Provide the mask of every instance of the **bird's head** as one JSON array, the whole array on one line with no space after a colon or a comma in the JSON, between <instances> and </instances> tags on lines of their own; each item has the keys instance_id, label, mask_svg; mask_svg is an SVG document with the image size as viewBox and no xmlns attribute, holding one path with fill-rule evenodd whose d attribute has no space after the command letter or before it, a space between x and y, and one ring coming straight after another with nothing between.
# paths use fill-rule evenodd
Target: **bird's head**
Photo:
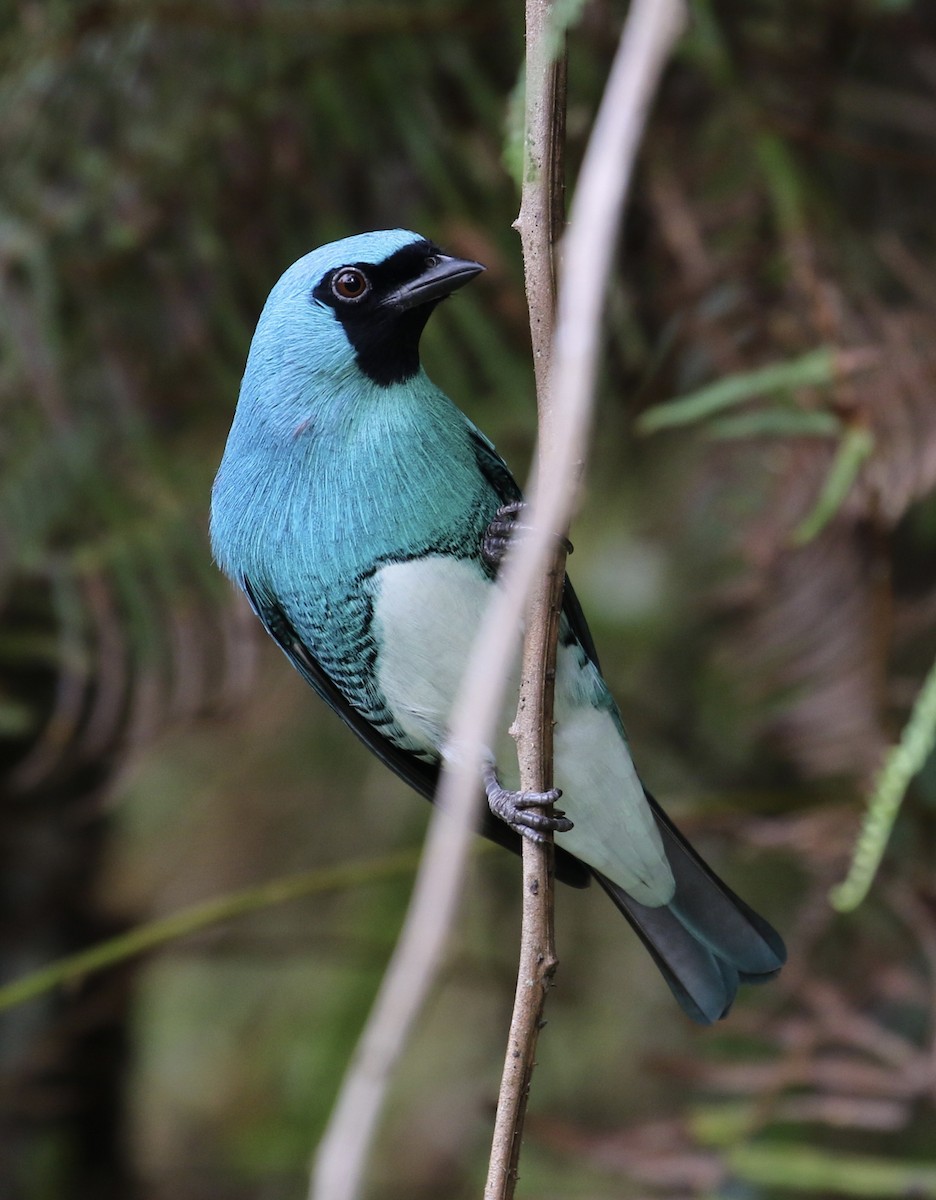
<instances>
[{"instance_id":1,"label":"bird's head","mask_svg":"<svg viewBox=\"0 0 936 1200\"><path fill-rule=\"evenodd\" d=\"M404 382L419 371L418 343L427 319L438 302L457 290L485 268L479 263L445 254L439 247L409 230L387 230L353 236L319 247L293 264L273 287L256 330L248 370L298 372L322 384L361 374L380 387Z\"/></svg>"},{"instance_id":2,"label":"bird's head","mask_svg":"<svg viewBox=\"0 0 936 1200\"><path fill-rule=\"evenodd\" d=\"M334 452L334 439L344 439L359 417L384 417L400 410L401 401L424 400L440 395L431 387L414 391L405 385L420 375L419 340L433 307L484 269L480 263L451 256L418 234L400 229L361 234L325 245L304 256L287 269L271 291L253 337L234 420L213 490L211 528L215 553L224 570L234 578L264 570L266 538L280 539L291 504L304 502L293 485L314 477L289 470L291 461L308 465L307 455L319 453L314 479L323 481L322 462L335 469L358 461ZM350 483L333 487L335 503L343 503L355 490ZM381 436L380 421L363 423Z\"/></svg>"}]
</instances>

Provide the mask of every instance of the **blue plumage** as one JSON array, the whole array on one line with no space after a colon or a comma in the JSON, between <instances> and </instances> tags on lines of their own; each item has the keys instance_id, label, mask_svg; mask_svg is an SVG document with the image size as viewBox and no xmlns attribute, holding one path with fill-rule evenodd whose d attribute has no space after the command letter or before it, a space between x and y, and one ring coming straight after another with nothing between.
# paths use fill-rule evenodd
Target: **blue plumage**
<instances>
[{"instance_id":1,"label":"blue plumage","mask_svg":"<svg viewBox=\"0 0 936 1200\"><path fill-rule=\"evenodd\" d=\"M245 590L264 625L319 694L390 767L430 799L444 752L449 712L472 637L498 567L485 536L500 506L519 500L519 489L490 442L420 369L419 336L435 304L483 268L452 257L410 231L394 230L362 235L321 247L291 266L271 292L253 339L231 433L213 490L211 535L218 564ZM780 937L712 875L646 794L634 770L616 706L602 679L591 639L571 587L567 584L557 670L556 776L570 820L556 820L557 874L580 887L594 874L641 935L685 1010L696 1020L710 1022L727 1013L739 981L768 978L786 957ZM520 835L537 836L517 795L507 747L494 746L485 784L491 806L507 823L489 813L483 832L514 849Z\"/></svg>"}]
</instances>

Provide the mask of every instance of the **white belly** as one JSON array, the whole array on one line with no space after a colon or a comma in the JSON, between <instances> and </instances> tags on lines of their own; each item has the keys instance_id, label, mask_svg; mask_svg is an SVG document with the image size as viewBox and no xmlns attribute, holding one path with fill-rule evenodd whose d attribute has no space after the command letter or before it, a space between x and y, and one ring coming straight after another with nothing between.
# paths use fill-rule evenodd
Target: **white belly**
<instances>
[{"instance_id":1,"label":"white belly","mask_svg":"<svg viewBox=\"0 0 936 1200\"><path fill-rule=\"evenodd\" d=\"M673 880L652 815L623 739L610 712L597 708L586 698L595 691L592 664L581 667L577 649L560 647L557 664L555 750L556 784L564 790L561 805L575 825L571 833L558 835L556 842L615 881L643 904L666 904L673 894ZM385 566L375 576L374 626L380 648L377 663L378 683L397 722L416 744L439 753L444 746L451 709L491 584L474 563L440 556ZM507 731L516 707L518 669L515 662L495 757L503 786L517 786L516 756Z\"/></svg>"}]
</instances>

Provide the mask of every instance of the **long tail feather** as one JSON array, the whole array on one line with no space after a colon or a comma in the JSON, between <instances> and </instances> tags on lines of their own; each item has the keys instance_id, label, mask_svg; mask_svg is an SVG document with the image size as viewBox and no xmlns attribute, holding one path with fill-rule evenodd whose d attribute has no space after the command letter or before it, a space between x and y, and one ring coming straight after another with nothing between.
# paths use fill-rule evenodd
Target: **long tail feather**
<instances>
[{"instance_id":1,"label":"long tail feather","mask_svg":"<svg viewBox=\"0 0 936 1200\"><path fill-rule=\"evenodd\" d=\"M671 904L655 908L638 903L617 885L596 871L596 879L640 936L684 1011L697 1022L707 1025L727 1015L740 983L761 983L775 976L786 960L786 948L776 931L727 887L698 855L654 801L649 797L676 883L676 890Z\"/></svg>"}]
</instances>

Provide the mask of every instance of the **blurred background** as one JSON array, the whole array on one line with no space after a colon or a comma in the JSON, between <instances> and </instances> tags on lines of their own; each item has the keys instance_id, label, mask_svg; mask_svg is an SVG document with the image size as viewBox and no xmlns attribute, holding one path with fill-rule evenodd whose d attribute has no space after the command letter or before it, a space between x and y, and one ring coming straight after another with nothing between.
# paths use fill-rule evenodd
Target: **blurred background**
<instances>
[{"instance_id":1,"label":"blurred background","mask_svg":"<svg viewBox=\"0 0 936 1200\"><path fill-rule=\"evenodd\" d=\"M10 1010L0 1024L0 1196L5 1200L277 1200L304 1194L307 1163L393 943L412 883L412 867L380 864L420 844L428 807L374 762L291 671L210 563L206 509L255 319L279 272L314 245L367 228L409 226L490 269L434 317L424 341L425 365L523 475L535 427L508 117L523 52L522 6L514 0L310 3L286 0L8 0L0 7L0 894L0 964L6 979L200 900L315 868L372 862L362 881L214 927ZM936 891L932 876L936 771L931 763L915 780L873 895L854 915L836 915L827 891L846 871L866 792L936 653L936 9L924 0L698 0L649 122L615 277L594 457L570 566L646 780L718 870L786 935L792 961L778 982L742 997L728 1022L708 1032L688 1026L644 952L600 893L559 893L559 973L540 1047L518 1195L548 1200L936 1196ZM519 865L509 855L479 849L448 961L398 1079L373 1165L371 1193L387 1200L479 1195L514 983ZM590 0L569 39L570 179L581 152L627 7ZM702 420L694 411L649 434L654 406L727 379L743 402ZM759 396L748 375L769 366L781 379ZM815 513L831 475L843 484L822 520Z\"/></svg>"}]
</instances>

